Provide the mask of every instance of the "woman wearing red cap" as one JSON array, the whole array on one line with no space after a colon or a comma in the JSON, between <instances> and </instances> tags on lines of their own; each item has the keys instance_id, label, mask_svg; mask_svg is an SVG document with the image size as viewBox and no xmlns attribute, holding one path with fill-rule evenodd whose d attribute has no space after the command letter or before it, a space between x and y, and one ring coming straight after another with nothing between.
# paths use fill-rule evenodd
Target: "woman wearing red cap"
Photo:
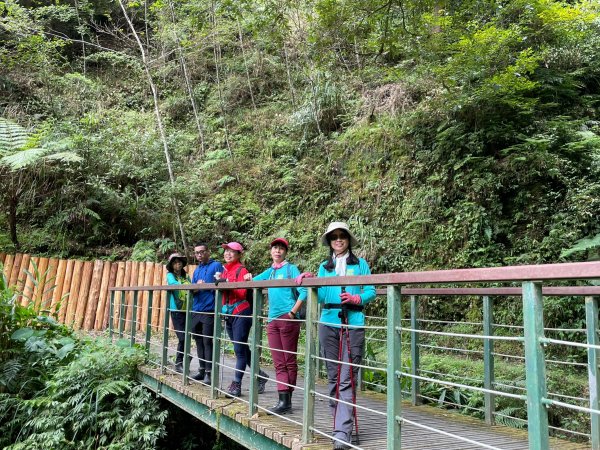
<instances>
[{"instance_id":1,"label":"woman wearing red cap","mask_svg":"<svg viewBox=\"0 0 600 450\"><path fill-rule=\"evenodd\" d=\"M292 407L291 398L297 378L298 367L296 355L300 330L300 321L295 320L298 312L307 296L306 288L268 288L268 294L269 306L267 332L268 340L275 368L279 398L279 402L269 410L277 414L285 414L291 412ZM273 261L271 267L253 278L249 273L245 275L245 280L253 279L255 281L275 279L294 279L300 275L298 268L286 260L289 244L285 238L277 238L270 243L270 254Z\"/></svg>"},{"instance_id":2,"label":"woman wearing red cap","mask_svg":"<svg viewBox=\"0 0 600 450\"><path fill-rule=\"evenodd\" d=\"M183 358L184 354L186 305L189 291L178 290L180 291L168 291L169 310L172 322L178 341L175 365L175 370L180 373L183 372ZM170 255L166 265L167 273L167 285L178 285L189 284L190 280L184 268L187 264L187 258L177 252Z\"/></svg>"},{"instance_id":3,"label":"woman wearing red cap","mask_svg":"<svg viewBox=\"0 0 600 450\"><path fill-rule=\"evenodd\" d=\"M224 290L223 297L223 306L222 311L225 316L226 331L233 342L236 364L234 379L227 390L228 395L234 397L241 397L241 386L245 368L250 366L251 351L247 343L252 322L252 306L246 299L246 289ZM242 254L244 250L243 246L236 241L221 245L224 250L224 271L221 276L221 281L236 282L244 282L244 277L248 272L240 260ZM259 395L264 392L268 376L265 372L259 369L258 390Z\"/></svg>"}]
</instances>

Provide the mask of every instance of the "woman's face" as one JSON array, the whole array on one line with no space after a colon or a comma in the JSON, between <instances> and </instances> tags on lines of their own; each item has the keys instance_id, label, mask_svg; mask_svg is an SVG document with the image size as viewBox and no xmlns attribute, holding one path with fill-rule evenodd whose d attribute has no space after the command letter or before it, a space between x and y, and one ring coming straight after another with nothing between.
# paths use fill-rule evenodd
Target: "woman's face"
<instances>
[{"instance_id":1,"label":"woman's face","mask_svg":"<svg viewBox=\"0 0 600 450\"><path fill-rule=\"evenodd\" d=\"M237 261L240 259L240 252L228 248L224 250L224 262L229 263Z\"/></svg>"},{"instance_id":2,"label":"woman's face","mask_svg":"<svg viewBox=\"0 0 600 450\"><path fill-rule=\"evenodd\" d=\"M172 265L174 272L178 273L182 271L183 265L182 261L178 259L176 259L173 263Z\"/></svg>"},{"instance_id":3,"label":"woman's face","mask_svg":"<svg viewBox=\"0 0 600 450\"><path fill-rule=\"evenodd\" d=\"M284 246L276 244L276 245L272 246L270 251L272 259L274 263L280 263L284 261L286 257L287 251L287 250Z\"/></svg>"},{"instance_id":4,"label":"woman's face","mask_svg":"<svg viewBox=\"0 0 600 450\"><path fill-rule=\"evenodd\" d=\"M330 246L336 255L342 254L346 252L349 246L349 236L344 230L340 229L336 229L329 233L328 237Z\"/></svg>"}]
</instances>

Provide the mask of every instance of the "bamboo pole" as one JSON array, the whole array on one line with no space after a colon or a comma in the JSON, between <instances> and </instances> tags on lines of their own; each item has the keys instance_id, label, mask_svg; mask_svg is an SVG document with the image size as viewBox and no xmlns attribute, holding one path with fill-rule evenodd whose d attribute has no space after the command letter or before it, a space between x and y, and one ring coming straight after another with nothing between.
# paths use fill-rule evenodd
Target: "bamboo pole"
<instances>
[{"instance_id":1,"label":"bamboo pole","mask_svg":"<svg viewBox=\"0 0 600 450\"><path fill-rule=\"evenodd\" d=\"M49 258L40 257L38 260L38 269L39 277L38 282L34 289L32 297L35 303L35 308L39 311L41 304L42 300L42 296L47 287L49 271L48 272Z\"/></svg>"},{"instance_id":2,"label":"bamboo pole","mask_svg":"<svg viewBox=\"0 0 600 450\"><path fill-rule=\"evenodd\" d=\"M114 312L113 321L113 327L116 328L118 327L120 316L120 306L123 302L125 297L124 292L119 292L115 294ZM118 265L117 277L116 278L115 287L123 287L124 283L125 275L127 270L127 266L125 262L119 262Z\"/></svg>"},{"instance_id":3,"label":"bamboo pole","mask_svg":"<svg viewBox=\"0 0 600 450\"><path fill-rule=\"evenodd\" d=\"M99 305L99 298L103 272L103 261L97 260L93 264L93 270L86 308L84 313L82 326L84 330L88 331L93 329L94 324Z\"/></svg>"},{"instance_id":4,"label":"bamboo pole","mask_svg":"<svg viewBox=\"0 0 600 450\"><path fill-rule=\"evenodd\" d=\"M40 306L41 310L49 311L47 313L51 313L50 307L51 303L52 296L54 291L57 287L56 283L57 279L57 273L59 261L57 258L51 258L48 260L48 264L46 280L46 285L41 293L41 301Z\"/></svg>"},{"instance_id":5,"label":"bamboo pole","mask_svg":"<svg viewBox=\"0 0 600 450\"><path fill-rule=\"evenodd\" d=\"M6 278L7 282L9 282L14 261L15 256L11 254L7 255L5 261L4 260L4 265L3 272L4 270L4 275ZM9 285L10 287L10 282Z\"/></svg>"},{"instance_id":6,"label":"bamboo pole","mask_svg":"<svg viewBox=\"0 0 600 450\"><path fill-rule=\"evenodd\" d=\"M4 265L4 262L6 258L8 255L6 253L2 252L0 252L0 264Z\"/></svg>"},{"instance_id":7,"label":"bamboo pole","mask_svg":"<svg viewBox=\"0 0 600 450\"><path fill-rule=\"evenodd\" d=\"M160 317L161 292L157 290L153 298L153 302L151 314L151 322L153 328L157 328L161 325ZM156 286L160 286L162 278L162 264L154 264L153 279L152 285Z\"/></svg>"},{"instance_id":8,"label":"bamboo pole","mask_svg":"<svg viewBox=\"0 0 600 450\"><path fill-rule=\"evenodd\" d=\"M17 288L21 293L21 305L26 306L30 303L33 297L33 289L35 278L35 272L33 268L34 263L37 267L37 260L40 258L32 257L28 254L24 254L21 263L21 272L19 275L19 279L17 282ZM28 271L31 275L27 275Z\"/></svg>"},{"instance_id":9,"label":"bamboo pole","mask_svg":"<svg viewBox=\"0 0 600 450\"><path fill-rule=\"evenodd\" d=\"M72 276L71 281L69 288L69 296L67 304L65 319L64 321L65 325L71 326L73 323L77 306L80 284L81 286L81 274L83 267L84 262L80 260L76 260L73 266Z\"/></svg>"},{"instance_id":10,"label":"bamboo pole","mask_svg":"<svg viewBox=\"0 0 600 450\"><path fill-rule=\"evenodd\" d=\"M108 289L112 279L112 284L114 287L114 281L116 277L117 264L112 264L106 260L103 265L98 303L94 324L94 330L102 330L107 322L105 318L105 308L108 302Z\"/></svg>"},{"instance_id":11,"label":"bamboo pole","mask_svg":"<svg viewBox=\"0 0 600 450\"><path fill-rule=\"evenodd\" d=\"M11 269L10 275L9 277L7 276L9 282L9 286L16 286L19 272L20 271L21 263L24 254L18 253L14 255L13 263Z\"/></svg>"},{"instance_id":12,"label":"bamboo pole","mask_svg":"<svg viewBox=\"0 0 600 450\"><path fill-rule=\"evenodd\" d=\"M90 261L85 261L83 267L83 272L81 278L80 287L78 295L78 300L74 312L74 328L78 330L81 329L83 323L89 297L90 287L92 282L92 278L94 266L94 262Z\"/></svg>"},{"instance_id":13,"label":"bamboo pole","mask_svg":"<svg viewBox=\"0 0 600 450\"><path fill-rule=\"evenodd\" d=\"M132 324L132 327L135 322L135 330L140 329L142 313L143 308L141 308L143 297L142 293L138 293L138 299L136 315ZM136 285L139 286L144 285L146 266L146 262L138 262L138 275Z\"/></svg>"},{"instance_id":14,"label":"bamboo pole","mask_svg":"<svg viewBox=\"0 0 600 450\"><path fill-rule=\"evenodd\" d=\"M167 291L161 291L160 300L160 310L159 323L161 327L164 322L165 311L167 298ZM161 272L160 285L167 285L166 281L167 271L166 266L161 266Z\"/></svg>"},{"instance_id":15,"label":"bamboo pole","mask_svg":"<svg viewBox=\"0 0 600 450\"><path fill-rule=\"evenodd\" d=\"M148 302L149 292L144 290L142 297L141 317L139 322L140 324L139 330L145 330L149 320L152 320L148 313ZM145 270L144 283L145 286L152 285L154 273L154 263L147 261Z\"/></svg>"},{"instance_id":16,"label":"bamboo pole","mask_svg":"<svg viewBox=\"0 0 600 450\"><path fill-rule=\"evenodd\" d=\"M58 321L62 323L62 321L60 318L60 312L63 308L62 301L62 297L64 290L64 285L68 262L67 260L62 259L58 261L57 274L55 284L55 288L52 294L50 310L55 316Z\"/></svg>"},{"instance_id":17,"label":"bamboo pole","mask_svg":"<svg viewBox=\"0 0 600 450\"><path fill-rule=\"evenodd\" d=\"M131 327L136 318L132 319L133 303L133 292L129 291L126 296L127 301L126 306L126 315L125 330L131 330ZM127 286L133 286L137 285L138 274L139 270L139 263L132 261L127 261L132 264L130 264L130 277Z\"/></svg>"},{"instance_id":18,"label":"bamboo pole","mask_svg":"<svg viewBox=\"0 0 600 450\"><path fill-rule=\"evenodd\" d=\"M73 271L76 261L69 259L66 266L65 273L62 285L59 314L59 321L64 324L69 303L70 299L70 289L71 283L73 276Z\"/></svg>"}]
</instances>

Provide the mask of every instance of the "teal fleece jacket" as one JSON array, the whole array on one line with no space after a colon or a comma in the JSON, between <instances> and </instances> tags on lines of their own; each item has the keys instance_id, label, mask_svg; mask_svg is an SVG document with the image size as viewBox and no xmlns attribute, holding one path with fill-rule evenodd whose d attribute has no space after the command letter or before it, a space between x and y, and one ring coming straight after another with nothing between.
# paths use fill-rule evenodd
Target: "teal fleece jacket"
<instances>
[{"instance_id":1,"label":"teal fleece jacket","mask_svg":"<svg viewBox=\"0 0 600 450\"><path fill-rule=\"evenodd\" d=\"M326 286L318 288L318 299L319 303L323 303L340 304L341 286ZM372 301L376 296L376 291L373 285L368 285L364 286L346 286L346 292L352 294L359 294L361 298L361 304L365 305ZM338 315L340 311L339 309L323 309L321 315L320 321L329 326L337 328L341 327L341 320ZM346 276L370 275L371 272L367 262L363 258L359 258L359 265L347 265ZM363 326L365 323L363 311L348 311L348 324L354 326ZM318 277L333 277L337 276L335 270L329 271L325 270L326 260L319 266Z\"/></svg>"},{"instance_id":2,"label":"teal fleece jacket","mask_svg":"<svg viewBox=\"0 0 600 450\"><path fill-rule=\"evenodd\" d=\"M307 296L307 288L300 287L296 288L268 288L268 320L269 322L289 312L295 304L297 299L304 301ZM260 274L253 277L253 281L269 280L274 279L294 279L301 274L299 270L295 265L288 263L278 269L269 268ZM294 292L297 288L297 298Z\"/></svg>"}]
</instances>

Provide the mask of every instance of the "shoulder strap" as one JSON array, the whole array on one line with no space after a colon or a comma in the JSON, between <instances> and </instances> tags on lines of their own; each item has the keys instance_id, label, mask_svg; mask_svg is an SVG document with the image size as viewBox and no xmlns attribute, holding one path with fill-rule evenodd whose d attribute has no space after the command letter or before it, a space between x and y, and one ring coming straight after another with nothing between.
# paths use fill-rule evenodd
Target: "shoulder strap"
<instances>
[{"instance_id":1,"label":"shoulder strap","mask_svg":"<svg viewBox=\"0 0 600 450\"><path fill-rule=\"evenodd\" d=\"M238 279L242 269L246 267L243 265L241 265L236 271L236 277L235 275L236 280Z\"/></svg>"}]
</instances>

